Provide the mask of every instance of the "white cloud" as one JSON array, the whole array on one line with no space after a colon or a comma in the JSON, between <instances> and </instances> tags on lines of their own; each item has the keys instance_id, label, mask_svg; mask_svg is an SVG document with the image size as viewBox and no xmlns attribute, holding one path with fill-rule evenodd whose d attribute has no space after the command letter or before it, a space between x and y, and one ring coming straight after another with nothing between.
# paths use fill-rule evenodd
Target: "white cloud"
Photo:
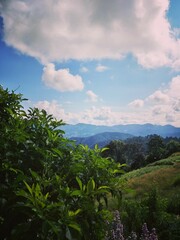
<instances>
[{"instance_id":1,"label":"white cloud","mask_svg":"<svg viewBox=\"0 0 180 240\"><path fill-rule=\"evenodd\" d=\"M144 106L144 101L140 99L137 99L128 104L130 107L140 108Z\"/></svg>"},{"instance_id":2,"label":"white cloud","mask_svg":"<svg viewBox=\"0 0 180 240\"><path fill-rule=\"evenodd\" d=\"M168 55L163 52L164 51L160 51L156 50L158 51L150 51L146 53L140 51L140 52L135 53L136 56L138 60L138 63L147 68L153 68L171 65L171 61L168 56ZM174 62L174 68L178 69L178 68Z\"/></svg>"},{"instance_id":3,"label":"white cloud","mask_svg":"<svg viewBox=\"0 0 180 240\"><path fill-rule=\"evenodd\" d=\"M69 113L65 112L65 111L63 107L55 100L50 101L50 102L46 100L42 101L40 101L35 104L34 105L34 106L40 108L38 109L43 109L47 111L48 114L52 114L56 119L61 120L61 119L66 123L73 122L75 117L76 120L77 118L76 114L68 112Z\"/></svg>"},{"instance_id":4,"label":"white cloud","mask_svg":"<svg viewBox=\"0 0 180 240\"><path fill-rule=\"evenodd\" d=\"M174 102L173 106L173 110L176 112L180 112L180 99L178 99L178 100Z\"/></svg>"},{"instance_id":5,"label":"white cloud","mask_svg":"<svg viewBox=\"0 0 180 240\"><path fill-rule=\"evenodd\" d=\"M67 91L81 91L84 87L84 85L81 76L77 75L72 75L69 71L69 69L63 69L55 70L55 68L54 64L51 63L44 67L43 72L42 79L45 84L47 86L62 92Z\"/></svg>"},{"instance_id":6,"label":"white cloud","mask_svg":"<svg viewBox=\"0 0 180 240\"><path fill-rule=\"evenodd\" d=\"M98 101L98 97L93 91L89 90L86 92L86 94L88 97L88 101L93 102L97 102Z\"/></svg>"},{"instance_id":7,"label":"white cloud","mask_svg":"<svg viewBox=\"0 0 180 240\"><path fill-rule=\"evenodd\" d=\"M170 66L176 70L180 69L180 41L178 38L177 29L172 29L166 17L166 13L169 7L169 0L153 0L149 1L135 0L115 0L111 1L107 0L75 0L63 0L59 1L55 0L42 0L38 1L34 0L29 1L23 0L9 0L1 3L1 13L4 23L4 39L6 43L22 52L38 59L44 64L61 60L72 59L95 59L110 58L117 59L128 53L132 53L137 59L140 64L147 68L153 68L163 66Z\"/></svg>"},{"instance_id":8,"label":"white cloud","mask_svg":"<svg viewBox=\"0 0 180 240\"><path fill-rule=\"evenodd\" d=\"M176 120L176 118L174 114L172 113L174 112L169 112L171 113L167 113L165 117L166 117L166 121L169 123L174 123Z\"/></svg>"},{"instance_id":9,"label":"white cloud","mask_svg":"<svg viewBox=\"0 0 180 240\"><path fill-rule=\"evenodd\" d=\"M146 100L148 102L152 101L157 104L166 104L171 105L176 103L180 101L180 75L175 76L177 77L173 77L169 83L169 85L163 90L158 90L156 91L144 100Z\"/></svg>"},{"instance_id":10,"label":"white cloud","mask_svg":"<svg viewBox=\"0 0 180 240\"><path fill-rule=\"evenodd\" d=\"M96 68L96 71L99 72L103 72L107 70L108 68L109 67L105 66L99 64Z\"/></svg>"},{"instance_id":11,"label":"white cloud","mask_svg":"<svg viewBox=\"0 0 180 240\"><path fill-rule=\"evenodd\" d=\"M65 114L64 109L60 106L56 100L54 100L50 102L46 100L42 101L40 101L35 104L35 108L36 106L37 108L46 110L49 113L47 114L51 114L55 117L59 119L63 119L65 118Z\"/></svg>"},{"instance_id":12,"label":"white cloud","mask_svg":"<svg viewBox=\"0 0 180 240\"><path fill-rule=\"evenodd\" d=\"M161 92L163 91L157 90L159 91L156 91L145 100L150 101L154 101L156 103L167 103L169 100L169 96L165 93Z\"/></svg>"},{"instance_id":13,"label":"white cloud","mask_svg":"<svg viewBox=\"0 0 180 240\"><path fill-rule=\"evenodd\" d=\"M180 75L179 75L175 77L171 80L171 81L169 85L169 89L167 89L167 94L173 98L177 98L180 99Z\"/></svg>"},{"instance_id":14,"label":"white cloud","mask_svg":"<svg viewBox=\"0 0 180 240\"><path fill-rule=\"evenodd\" d=\"M66 123L74 124L79 123L89 123L99 125L106 125L129 124L135 123L142 124L146 123L159 124L172 124L178 127L180 123L179 121L180 113L179 115L169 106L164 107L164 105L156 106L151 109L146 107L141 110L141 112L133 111L124 111L120 110L115 111L110 107L106 106L100 107L94 107L94 106L83 111L77 112L66 112L62 106L58 102L54 100L50 102L45 100L46 101L40 101L35 104L35 106L41 109L45 109L49 114L53 114L57 119L62 119Z\"/></svg>"},{"instance_id":15,"label":"white cloud","mask_svg":"<svg viewBox=\"0 0 180 240\"><path fill-rule=\"evenodd\" d=\"M163 90L158 90L153 93L149 96L143 100L137 99L132 102L128 104L128 106L133 107L139 107L139 110L135 112L134 110L134 114L136 115L136 119L140 118L139 117L138 115L144 116L144 120L149 118L149 122L154 123L168 124L171 123L174 125L179 126L180 124L180 75L177 75L179 76L173 77L165 89L165 85Z\"/></svg>"},{"instance_id":16,"label":"white cloud","mask_svg":"<svg viewBox=\"0 0 180 240\"><path fill-rule=\"evenodd\" d=\"M164 106L156 106L152 108L152 114L155 116L163 114L166 112L166 108L165 110Z\"/></svg>"}]
</instances>

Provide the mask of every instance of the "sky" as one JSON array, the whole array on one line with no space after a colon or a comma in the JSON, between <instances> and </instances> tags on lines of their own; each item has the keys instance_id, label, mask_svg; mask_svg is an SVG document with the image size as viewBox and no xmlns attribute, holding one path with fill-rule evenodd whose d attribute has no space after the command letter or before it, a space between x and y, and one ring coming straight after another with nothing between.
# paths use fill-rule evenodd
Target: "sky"
<instances>
[{"instance_id":1,"label":"sky","mask_svg":"<svg viewBox=\"0 0 180 240\"><path fill-rule=\"evenodd\" d=\"M180 0L72 0L0 0L0 85L23 95L28 101L23 103L25 110L29 107L37 107L45 110L56 118L61 119L68 124L86 123L99 125L138 124L150 123L163 125L170 124L180 128L180 4Z\"/></svg>"}]
</instances>

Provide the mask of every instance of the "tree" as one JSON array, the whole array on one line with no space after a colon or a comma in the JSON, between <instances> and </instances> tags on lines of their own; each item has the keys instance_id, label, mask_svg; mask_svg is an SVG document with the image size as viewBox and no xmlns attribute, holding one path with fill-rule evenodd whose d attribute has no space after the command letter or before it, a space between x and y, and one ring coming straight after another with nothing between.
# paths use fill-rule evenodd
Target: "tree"
<instances>
[{"instance_id":1,"label":"tree","mask_svg":"<svg viewBox=\"0 0 180 240\"><path fill-rule=\"evenodd\" d=\"M162 138L158 135L151 135L149 138L149 140L147 144L148 150L147 162L152 162L162 159L164 156L165 145Z\"/></svg>"},{"instance_id":2,"label":"tree","mask_svg":"<svg viewBox=\"0 0 180 240\"><path fill-rule=\"evenodd\" d=\"M104 152L103 156L107 157L111 157L112 158L117 162L122 163L120 164L126 163L125 148L125 143L123 141L117 140L113 140L115 141L111 141L107 146L106 144L107 151Z\"/></svg>"},{"instance_id":3,"label":"tree","mask_svg":"<svg viewBox=\"0 0 180 240\"><path fill-rule=\"evenodd\" d=\"M165 153L166 157L167 157L174 153L179 152L180 152L180 143L179 142L174 140L170 140L166 145Z\"/></svg>"}]
</instances>

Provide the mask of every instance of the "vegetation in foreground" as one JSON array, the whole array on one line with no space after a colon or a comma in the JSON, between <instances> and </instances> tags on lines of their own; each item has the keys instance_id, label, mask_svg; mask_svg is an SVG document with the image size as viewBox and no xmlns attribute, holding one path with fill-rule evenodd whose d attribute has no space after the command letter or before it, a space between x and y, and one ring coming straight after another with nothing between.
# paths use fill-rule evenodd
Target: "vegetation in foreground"
<instances>
[{"instance_id":1,"label":"vegetation in foreground","mask_svg":"<svg viewBox=\"0 0 180 240\"><path fill-rule=\"evenodd\" d=\"M106 206L108 201L107 194L111 194L118 197L120 192L117 189L117 179L122 170L120 164L116 163L110 159L102 158L101 154L104 150L97 147L93 150L81 145L75 146L73 142L63 137L64 132L58 128L63 125L63 121L57 121L43 110L30 109L26 113L21 106L22 98L21 94L10 93L2 88L0 88L0 131L1 135L0 142L0 158L1 162L0 171L0 235L2 240L17 239L44 239L48 240L57 239L104 239L106 228L106 219L112 220L111 212L107 210Z\"/></svg>"},{"instance_id":2,"label":"vegetation in foreground","mask_svg":"<svg viewBox=\"0 0 180 240\"><path fill-rule=\"evenodd\" d=\"M180 153L176 153L169 157L150 164L143 168L135 170L131 172L124 174L121 178L121 185L124 189L123 197L120 208L119 208L121 215L122 222L124 223L126 233L130 233L132 230L140 233L142 224L146 222L149 228L153 228L155 226L158 231L158 238L164 240L178 240L180 235L180 200ZM115 203L112 200L111 206L113 209Z\"/></svg>"},{"instance_id":3,"label":"vegetation in foreground","mask_svg":"<svg viewBox=\"0 0 180 240\"><path fill-rule=\"evenodd\" d=\"M20 94L10 93L6 90L0 87L0 131L1 135L0 144L0 158L1 162L0 171L0 235L2 240L45 239L49 240L56 239L99 240L107 238L107 219L112 227L113 220L113 215L111 210L108 206L109 196L117 197L119 204L121 200L120 177L123 171L120 163L116 163L112 158L103 158L102 155L106 149L100 149L96 146L93 150L86 146L80 145L76 146L73 142L63 137L64 132L59 128L65 123L56 120L50 115L43 110L36 109L29 109L26 113L20 104L24 100ZM126 222L125 214L130 217L128 208L132 201L127 201L127 207L124 203L120 205L125 212L120 211L128 229L128 217ZM153 239L149 237L141 235L141 239ZM115 239L112 234L108 239ZM135 203L134 201L131 208L134 209ZM141 215L140 220L145 220ZM139 223L137 218L134 223ZM152 210L156 209L152 204ZM143 206L148 207L147 203ZM117 239L125 238L122 236ZM151 204L154 201L149 200Z\"/></svg>"}]
</instances>

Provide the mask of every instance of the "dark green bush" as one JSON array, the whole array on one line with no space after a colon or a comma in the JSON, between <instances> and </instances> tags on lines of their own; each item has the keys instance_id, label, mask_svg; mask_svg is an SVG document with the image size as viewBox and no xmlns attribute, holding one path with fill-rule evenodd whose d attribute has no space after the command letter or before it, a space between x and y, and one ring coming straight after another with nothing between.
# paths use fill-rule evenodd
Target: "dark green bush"
<instances>
[{"instance_id":1,"label":"dark green bush","mask_svg":"<svg viewBox=\"0 0 180 240\"><path fill-rule=\"evenodd\" d=\"M25 112L20 104L23 100L22 95L11 92L0 87L0 159L1 163L0 170L0 235L2 240L44 239L48 240L58 239L62 240L69 239L87 239L99 240L104 238L106 227L105 220L111 218L111 213L105 208L108 201L107 197L110 193L115 196L120 195L116 187L118 174L121 172L121 166L110 159L102 158L101 154L104 149L100 149L96 146L94 151L85 146L77 146L71 141L63 137L64 132L60 128L64 124L62 120L58 121L44 111L36 108Z\"/></svg>"}]
</instances>

